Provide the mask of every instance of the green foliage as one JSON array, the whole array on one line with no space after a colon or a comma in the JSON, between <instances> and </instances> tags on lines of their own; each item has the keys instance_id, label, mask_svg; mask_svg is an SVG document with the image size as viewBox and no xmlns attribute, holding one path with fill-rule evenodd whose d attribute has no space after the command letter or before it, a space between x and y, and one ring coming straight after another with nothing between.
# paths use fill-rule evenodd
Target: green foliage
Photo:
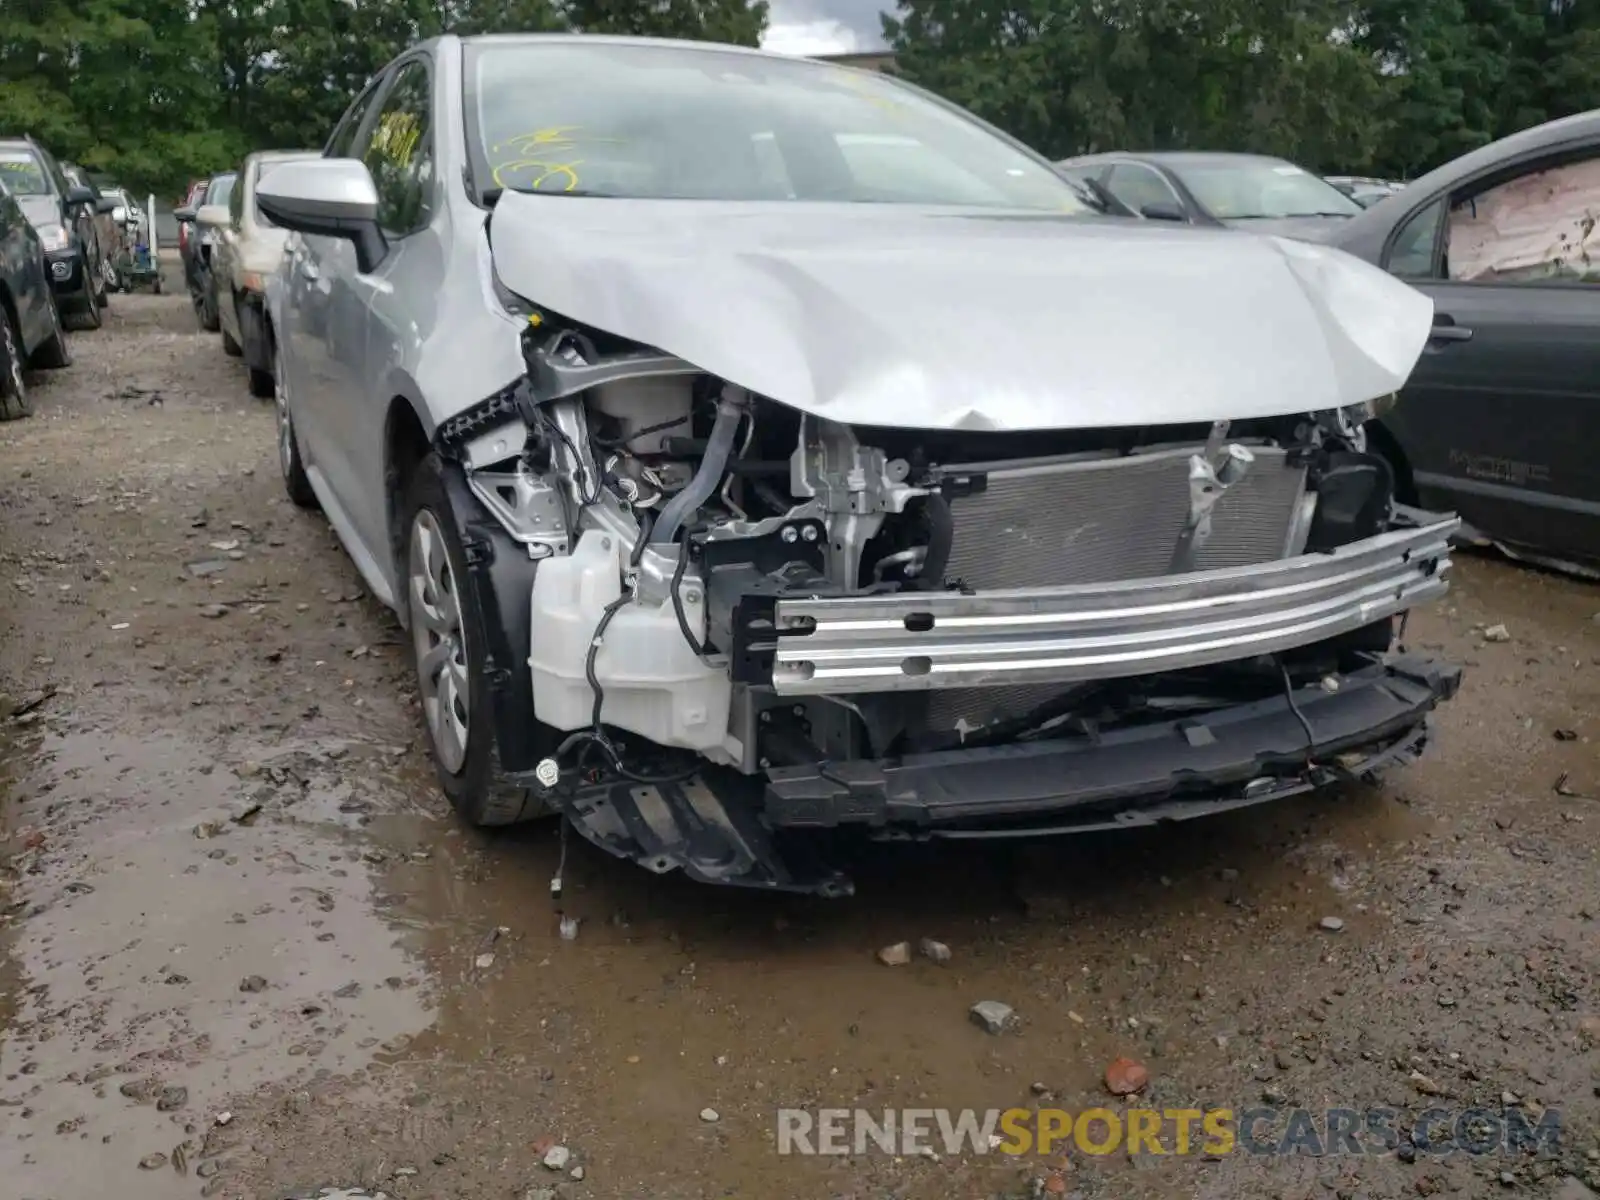
<instances>
[{"instance_id":1,"label":"green foliage","mask_svg":"<svg viewBox=\"0 0 1600 1200\"><path fill-rule=\"evenodd\" d=\"M638 33L755 44L766 24L766 0L634 0L628 3L550 0L0 0L0 136L31 133L58 155L135 189L174 197L188 179L231 167L251 149L321 147L356 92L405 46L438 33L532 32L558 30Z\"/></svg>"},{"instance_id":2,"label":"green foliage","mask_svg":"<svg viewBox=\"0 0 1600 1200\"><path fill-rule=\"evenodd\" d=\"M694 39L755 46L766 25L769 7L764 0L646 0L571 0L565 6L565 12L574 29L584 32Z\"/></svg>"},{"instance_id":3,"label":"green foliage","mask_svg":"<svg viewBox=\"0 0 1600 1200\"><path fill-rule=\"evenodd\" d=\"M1110 149L1237 149L1281 154L1318 170L1366 171L1410 177L1476 146L1555 116L1600 107L1600 4L1585 0L902 0L882 24L900 73L970 108L1053 157Z\"/></svg>"}]
</instances>

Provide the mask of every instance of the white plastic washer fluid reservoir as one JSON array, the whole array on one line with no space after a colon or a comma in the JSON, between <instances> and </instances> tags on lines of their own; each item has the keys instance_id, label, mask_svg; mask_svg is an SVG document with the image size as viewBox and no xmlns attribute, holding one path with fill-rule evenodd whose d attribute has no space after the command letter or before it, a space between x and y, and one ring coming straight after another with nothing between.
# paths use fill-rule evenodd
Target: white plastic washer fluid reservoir
<instances>
[{"instance_id":1,"label":"white plastic washer fluid reservoir","mask_svg":"<svg viewBox=\"0 0 1600 1200\"><path fill-rule=\"evenodd\" d=\"M662 745L704 752L723 745L727 738L731 686L724 671L704 665L682 636L672 605L632 602L623 606L607 625L594 664L603 694L602 721ZM539 564L532 592L529 664L537 718L557 729L570 732L591 725L593 696L585 671L588 652L605 607L622 594L620 553L616 539L601 531L585 531L571 556L549 558ZM686 613L693 626L703 625L700 589L684 584Z\"/></svg>"}]
</instances>

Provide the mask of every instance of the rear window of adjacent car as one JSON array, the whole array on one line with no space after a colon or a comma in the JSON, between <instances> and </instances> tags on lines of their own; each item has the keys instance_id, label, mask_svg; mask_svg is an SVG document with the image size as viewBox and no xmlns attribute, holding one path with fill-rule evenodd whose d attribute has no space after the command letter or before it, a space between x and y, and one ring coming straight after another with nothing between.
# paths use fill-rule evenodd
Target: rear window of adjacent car
<instances>
[{"instance_id":1,"label":"rear window of adjacent car","mask_svg":"<svg viewBox=\"0 0 1600 1200\"><path fill-rule=\"evenodd\" d=\"M52 192L44 165L36 155L26 150L0 150L0 175L14 195L48 195Z\"/></svg>"}]
</instances>

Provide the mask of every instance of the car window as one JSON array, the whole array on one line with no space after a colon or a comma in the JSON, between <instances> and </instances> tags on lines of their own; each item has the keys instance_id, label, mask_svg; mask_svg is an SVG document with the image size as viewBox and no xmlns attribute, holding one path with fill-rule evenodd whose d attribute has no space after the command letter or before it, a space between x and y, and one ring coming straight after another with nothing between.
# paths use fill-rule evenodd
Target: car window
<instances>
[{"instance_id":1,"label":"car window","mask_svg":"<svg viewBox=\"0 0 1600 1200\"><path fill-rule=\"evenodd\" d=\"M1400 231L1390 248L1387 269L1396 276L1407 279L1423 279L1436 277L1435 260L1435 246L1439 224L1445 201L1441 198L1413 214Z\"/></svg>"},{"instance_id":2,"label":"car window","mask_svg":"<svg viewBox=\"0 0 1600 1200\"><path fill-rule=\"evenodd\" d=\"M1166 205L1181 204L1177 195L1167 182L1154 170L1143 165L1123 163L1112 168L1104 185L1111 194L1138 214L1146 205L1159 204Z\"/></svg>"},{"instance_id":3,"label":"car window","mask_svg":"<svg viewBox=\"0 0 1600 1200\"><path fill-rule=\"evenodd\" d=\"M350 157L354 155L354 143L364 119L381 88L382 76L369 83L367 87L349 107L332 134L324 153L325 157Z\"/></svg>"},{"instance_id":4,"label":"car window","mask_svg":"<svg viewBox=\"0 0 1600 1200\"><path fill-rule=\"evenodd\" d=\"M1538 167L1480 192L1452 201L1446 232L1445 274L1453 281L1487 283L1600 282L1600 157Z\"/></svg>"},{"instance_id":5,"label":"car window","mask_svg":"<svg viewBox=\"0 0 1600 1200\"><path fill-rule=\"evenodd\" d=\"M9 188L15 195L49 195L52 191L45 167L39 158L27 150L8 150L0 150L0 172L4 177Z\"/></svg>"},{"instance_id":6,"label":"car window","mask_svg":"<svg viewBox=\"0 0 1600 1200\"><path fill-rule=\"evenodd\" d=\"M418 60L401 66L372 127L372 133L362 157L374 179L378 197L378 223L388 233L401 237L425 226L432 210L434 163L431 129L431 83L426 65Z\"/></svg>"},{"instance_id":7,"label":"car window","mask_svg":"<svg viewBox=\"0 0 1600 1200\"><path fill-rule=\"evenodd\" d=\"M243 198L244 188L236 186L231 189L228 202L230 223L236 230L241 225L243 210ZM254 173L258 168L253 165L250 170Z\"/></svg>"},{"instance_id":8,"label":"car window","mask_svg":"<svg viewBox=\"0 0 1600 1200\"><path fill-rule=\"evenodd\" d=\"M961 164L954 163L914 137L887 135L836 133L835 139L853 183L859 191L880 200L912 199L938 195L942 202L966 205L985 205L993 202L995 192L987 181Z\"/></svg>"},{"instance_id":9,"label":"car window","mask_svg":"<svg viewBox=\"0 0 1600 1200\"><path fill-rule=\"evenodd\" d=\"M467 47L465 87L473 178L481 191L495 187L552 193L695 201L813 201L981 206L1089 215L1095 210L1042 159L951 105L888 77L804 59L748 55L707 47L665 43L646 45L574 39L561 42L490 42Z\"/></svg>"},{"instance_id":10,"label":"car window","mask_svg":"<svg viewBox=\"0 0 1600 1200\"><path fill-rule=\"evenodd\" d=\"M229 204L236 179L236 175L230 174L213 179L208 187L204 203L208 205L225 205Z\"/></svg>"},{"instance_id":11,"label":"car window","mask_svg":"<svg viewBox=\"0 0 1600 1200\"><path fill-rule=\"evenodd\" d=\"M1354 216L1363 211L1360 205L1323 179L1283 160L1239 158L1175 163L1171 169L1204 209L1220 220L1274 219L1315 216Z\"/></svg>"}]
</instances>

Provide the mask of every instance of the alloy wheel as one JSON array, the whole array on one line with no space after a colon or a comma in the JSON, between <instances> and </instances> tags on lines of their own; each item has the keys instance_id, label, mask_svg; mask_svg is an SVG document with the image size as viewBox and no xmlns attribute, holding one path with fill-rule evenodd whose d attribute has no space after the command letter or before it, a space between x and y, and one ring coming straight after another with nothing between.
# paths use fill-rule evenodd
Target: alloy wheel
<instances>
[{"instance_id":1,"label":"alloy wheel","mask_svg":"<svg viewBox=\"0 0 1600 1200\"><path fill-rule=\"evenodd\" d=\"M408 569L409 606L421 698L430 736L441 766L452 774L459 772L467 760L470 695L466 632L463 626L460 595L441 529L433 512L423 507L413 518L409 542Z\"/></svg>"}]
</instances>

